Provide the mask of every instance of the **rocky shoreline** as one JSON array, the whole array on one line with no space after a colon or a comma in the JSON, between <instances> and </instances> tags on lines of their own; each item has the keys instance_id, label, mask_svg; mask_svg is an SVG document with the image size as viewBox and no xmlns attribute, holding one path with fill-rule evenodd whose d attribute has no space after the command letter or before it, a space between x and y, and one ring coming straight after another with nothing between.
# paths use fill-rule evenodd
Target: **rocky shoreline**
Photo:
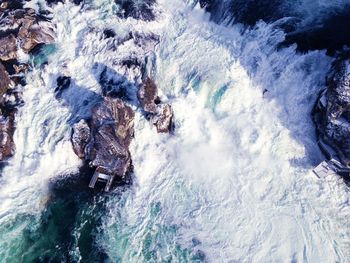
<instances>
[{"instance_id":1,"label":"rocky shoreline","mask_svg":"<svg viewBox=\"0 0 350 263\"><path fill-rule=\"evenodd\" d=\"M54 39L54 27L46 17L36 14L34 9L24 8L22 1L1 1L0 10L0 161L4 161L15 154L15 145L13 137L15 131L16 117L18 107L24 103L21 97L21 89L25 81L24 74L30 68L29 64L25 62L19 57L21 52L25 54L30 54L34 49L43 44L53 43Z\"/></svg>"}]
</instances>

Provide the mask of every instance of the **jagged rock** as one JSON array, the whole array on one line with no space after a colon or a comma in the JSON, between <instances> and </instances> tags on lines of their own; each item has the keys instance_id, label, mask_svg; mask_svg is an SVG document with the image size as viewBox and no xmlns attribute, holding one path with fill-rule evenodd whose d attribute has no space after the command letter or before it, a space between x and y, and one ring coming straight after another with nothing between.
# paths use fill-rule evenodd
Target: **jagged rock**
<instances>
[{"instance_id":1,"label":"jagged rock","mask_svg":"<svg viewBox=\"0 0 350 263\"><path fill-rule=\"evenodd\" d=\"M90 132L91 134L90 128L85 120L81 120L77 123L73 125L73 131L71 139L73 147L73 149L75 153L80 159L84 159L86 154L85 151L86 147L91 139Z\"/></svg>"},{"instance_id":2,"label":"jagged rock","mask_svg":"<svg viewBox=\"0 0 350 263\"><path fill-rule=\"evenodd\" d=\"M134 134L134 113L132 109L121 100L112 98L106 97L103 102L97 104L92 111L92 117L88 124L83 120L74 126L72 140L73 147L76 154L81 158L90 161L91 166L95 167L101 173L123 177L127 172L131 170L132 164L131 158L129 150L129 146Z\"/></svg>"},{"instance_id":3,"label":"jagged rock","mask_svg":"<svg viewBox=\"0 0 350 263\"><path fill-rule=\"evenodd\" d=\"M171 105L167 104L162 104L158 95L158 90L156 85L152 79L146 78L140 88L138 92L138 97L142 108L146 114L151 120L156 127L158 133L168 133L172 130L173 124L172 119L173 121L173 113Z\"/></svg>"},{"instance_id":4,"label":"jagged rock","mask_svg":"<svg viewBox=\"0 0 350 263\"><path fill-rule=\"evenodd\" d=\"M5 61L13 59L17 59L17 45L15 36L12 34L8 35L8 36L0 38L0 60Z\"/></svg>"},{"instance_id":5,"label":"jagged rock","mask_svg":"<svg viewBox=\"0 0 350 263\"><path fill-rule=\"evenodd\" d=\"M0 65L0 102L2 97L5 94L9 87L11 82L9 75L5 69L5 68L1 62Z\"/></svg>"},{"instance_id":6,"label":"jagged rock","mask_svg":"<svg viewBox=\"0 0 350 263\"><path fill-rule=\"evenodd\" d=\"M23 50L28 53L29 52L35 48L38 44L46 44L53 43L54 39L54 32L52 27L50 23L42 21L35 24L30 22L32 21L28 20L27 19L26 24L24 24L20 29L18 35L18 37L20 41L20 45Z\"/></svg>"},{"instance_id":7,"label":"jagged rock","mask_svg":"<svg viewBox=\"0 0 350 263\"><path fill-rule=\"evenodd\" d=\"M163 105L161 105L156 116L153 117L153 122L157 129L157 132L160 133L169 133L172 129L172 125L173 125L172 121L173 117L173 113L171 105L167 104Z\"/></svg>"},{"instance_id":8,"label":"jagged rock","mask_svg":"<svg viewBox=\"0 0 350 263\"><path fill-rule=\"evenodd\" d=\"M14 128L14 113L12 113L8 116L0 116L0 161L3 161L10 157L14 154L15 150L15 145L13 140Z\"/></svg>"},{"instance_id":9,"label":"jagged rock","mask_svg":"<svg viewBox=\"0 0 350 263\"><path fill-rule=\"evenodd\" d=\"M341 162L346 166L350 166L350 63L348 55L347 57L342 57L336 60L333 65L330 73L327 78L327 90L321 95L316 107L314 110L314 119L319 136L336 151Z\"/></svg>"}]
</instances>

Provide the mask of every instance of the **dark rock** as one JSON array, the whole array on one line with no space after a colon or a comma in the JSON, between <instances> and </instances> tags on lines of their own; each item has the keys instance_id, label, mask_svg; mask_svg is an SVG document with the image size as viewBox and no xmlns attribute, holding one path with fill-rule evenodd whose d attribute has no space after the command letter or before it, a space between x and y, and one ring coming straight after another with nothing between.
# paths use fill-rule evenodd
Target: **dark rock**
<instances>
[{"instance_id":1,"label":"dark rock","mask_svg":"<svg viewBox=\"0 0 350 263\"><path fill-rule=\"evenodd\" d=\"M105 29L103 32L104 39L105 38L113 38L117 35L116 34L112 29Z\"/></svg>"},{"instance_id":2,"label":"dark rock","mask_svg":"<svg viewBox=\"0 0 350 263\"><path fill-rule=\"evenodd\" d=\"M342 57L336 60L327 79L327 89L323 96L320 97L320 100L314 110L314 119L319 136L336 151L341 162L346 166L350 166L350 59L349 61L350 56Z\"/></svg>"},{"instance_id":3,"label":"dark rock","mask_svg":"<svg viewBox=\"0 0 350 263\"><path fill-rule=\"evenodd\" d=\"M103 102L97 104L92 111L92 118L89 122L81 121L75 125L73 129L72 142L75 153L81 158L90 161L91 166L95 167L97 171L101 173L123 177L126 173L132 169L132 163L129 148L130 143L134 135L134 113L132 109L121 100L106 97Z\"/></svg>"},{"instance_id":4,"label":"dark rock","mask_svg":"<svg viewBox=\"0 0 350 263\"><path fill-rule=\"evenodd\" d=\"M121 17L127 19L125 18L131 17L135 19L140 19L146 21L151 21L155 19L155 13L154 15L153 5L155 2L155 0L145 0L141 1L137 0L115 0L116 4L119 6L119 10L117 11L117 15Z\"/></svg>"},{"instance_id":5,"label":"dark rock","mask_svg":"<svg viewBox=\"0 0 350 263\"><path fill-rule=\"evenodd\" d=\"M9 75L5 69L5 68L1 62L0 63L0 101L2 100L2 96L6 93L11 83L11 81Z\"/></svg>"},{"instance_id":6,"label":"dark rock","mask_svg":"<svg viewBox=\"0 0 350 263\"><path fill-rule=\"evenodd\" d=\"M152 79L146 78L140 88L138 93L138 97L141 106L147 116L151 119L152 123L156 126L158 133L167 133L171 132L173 125L173 113L171 105L167 104L162 104L158 95L158 90L156 85Z\"/></svg>"}]
</instances>

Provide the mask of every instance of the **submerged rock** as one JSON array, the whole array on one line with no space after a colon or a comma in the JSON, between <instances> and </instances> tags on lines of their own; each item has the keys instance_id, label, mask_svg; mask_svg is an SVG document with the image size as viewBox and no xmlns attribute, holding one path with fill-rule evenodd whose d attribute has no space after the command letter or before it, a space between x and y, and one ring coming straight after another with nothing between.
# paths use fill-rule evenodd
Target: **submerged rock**
<instances>
[{"instance_id":1,"label":"submerged rock","mask_svg":"<svg viewBox=\"0 0 350 263\"><path fill-rule=\"evenodd\" d=\"M156 127L158 133L168 133L172 131L173 125L173 113L172 108L170 104L162 104L158 95L158 90L156 85L152 79L146 78L140 88L138 93L138 97L142 108L146 114L152 122Z\"/></svg>"},{"instance_id":2,"label":"submerged rock","mask_svg":"<svg viewBox=\"0 0 350 263\"><path fill-rule=\"evenodd\" d=\"M75 153L81 158L89 161L91 166L95 167L98 172L110 175L122 177L132 168L132 163L129 148L130 143L134 135L134 113L132 109L121 100L107 97L103 101L95 106L92 111L92 118L87 122L82 120L73 127L72 143Z\"/></svg>"},{"instance_id":3,"label":"submerged rock","mask_svg":"<svg viewBox=\"0 0 350 263\"><path fill-rule=\"evenodd\" d=\"M155 13L154 15L153 5L154 5L156 1L154 0L145 0L141 1L137 0L115 0L115 1L119 8L117 11L117 15L125 19L131 17L135 19L140 19L146 21L151 21L155 19Z\"/></svg>"}]
</instances>

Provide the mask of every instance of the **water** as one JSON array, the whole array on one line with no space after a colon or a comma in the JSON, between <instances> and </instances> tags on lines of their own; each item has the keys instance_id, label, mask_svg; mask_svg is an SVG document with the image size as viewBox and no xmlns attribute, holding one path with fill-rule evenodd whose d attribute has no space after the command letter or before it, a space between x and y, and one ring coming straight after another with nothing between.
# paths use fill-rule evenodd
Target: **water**
<instances>
[{"instance_id":1,"label":"water","mask_svg":"<svg viewBox=\"0 0 350 263\"><path fill-rule=\"evenodd\" d=\"M324 78L333 60L324 51L311 51L301 54L296 51L296 46L278 48L286 36L279 26L283 21L258 22L256 26L249 29L240 24L225 26L210 21L210 16L198 7L180 0L161 0L156 4L156 21L124 20L117 18L118 7L110 1L94 0L87 3L84 10L71 4L60 4L53 8L54 20L57 25L57 44L42 53L48 58L48 66L39 66L44 59L39 56L36 70L28 74L24 95L25 105L20 110L15 138L18 151L2 172L0 198L0 262L347 262L350 256L349 192L343 181L336 176L320 180L310 171L323 158L315 142L314 128L310 116L311 109L319 91L325 86ZM78 171L80 163L70 146L70 124L80 117L87 117L89 110L102 92L97 77L105 65L126 76L131 90L135 89L134 83L140 81L140 73L137 68L126 71L120 66L120 62L132 54L141 60L150 55L154 69L152 73L161 92L162 100L173 104L176 130L174 135L158 135L136 107L135 138L131 147L135 171L132 185L120 187L110 194L91 193L86 187L90 171ZM149 40L152 33L161 37L153 55L146 51L153 48L139 47L130 41L119 44L110 39L104 39L101 34L105 28L114 30L120 39L131 31L138 32ZM71 75L73 84L61 100L55 99L56 78L62 74ZM304 1L301 10L311 10L308 2ZM27 5L35 6L35 0Z\"/></svg>"}]
</instances>

